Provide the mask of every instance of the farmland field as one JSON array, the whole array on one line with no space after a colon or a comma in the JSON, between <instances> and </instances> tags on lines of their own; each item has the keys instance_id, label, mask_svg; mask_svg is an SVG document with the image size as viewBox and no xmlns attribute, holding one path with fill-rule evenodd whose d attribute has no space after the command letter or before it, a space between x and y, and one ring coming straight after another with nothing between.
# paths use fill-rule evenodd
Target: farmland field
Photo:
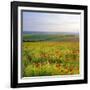
<instances>
[{"instance_id":1,"label":"farmland field","mask_svg":"<svg viewBox=\"0 0 90 90\"><path fill-rule=\"evenodd\" d=\"M78 35L45 35L47 36L43 35L29 35L25 34L23 37L22 50L22 63L23 77L41 76L45 76L58 75L68 75L79 74L79 40Z\"/></svg>"}]
</instances>

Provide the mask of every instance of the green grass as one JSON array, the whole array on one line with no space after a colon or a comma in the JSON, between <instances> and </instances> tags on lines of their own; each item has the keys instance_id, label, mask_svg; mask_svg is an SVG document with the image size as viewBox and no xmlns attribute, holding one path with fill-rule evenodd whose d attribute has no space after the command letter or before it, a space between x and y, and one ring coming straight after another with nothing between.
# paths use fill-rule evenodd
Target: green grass
<instances>
[{"instance_id":1,"label":"green grass","mask_svg":"<svg viewBox=\"0 0 90 90\"><path fill-rule=\"evenodd\" d=\"M74 42L70 41L64 42L66 41L59 42L61 41L54 42L56 41L51 42L47 41L38 42L40 41L36 42L23 42L22 49L22 59L23 69L22 67L23 73L23 77L40 76L44 76L61 75L66 75L79 74L79 42L77 41Z\"/></svg>"},{"instance_id":2,"label":"green grass","mask_svg":"<svg viewBox=\"0 0 90 90\"><path fill-rule=\"evenodd\" d=\"M23 41L35 41L33 42L40 41L56 41L54 42L59 41L78 41L79 39L78 35L66 35L52 34L53 35L45 34L40 35L42 34L24 34L23 37Z\"/></svg>"}]
</instances>

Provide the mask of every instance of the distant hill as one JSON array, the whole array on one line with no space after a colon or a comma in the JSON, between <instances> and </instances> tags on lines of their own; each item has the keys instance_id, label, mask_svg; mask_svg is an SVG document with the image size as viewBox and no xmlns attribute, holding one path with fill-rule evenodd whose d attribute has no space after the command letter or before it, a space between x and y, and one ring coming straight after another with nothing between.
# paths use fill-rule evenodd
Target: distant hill
<instances>
[{"instance_id":1,"label":"distant hill","mask_svg":"<svg viewBox=\"0 0 90 90\"><path fill-rule=\"evenodd\" d=\"M23 41L24 41L28 42L26 41L30 42L31 40L31 42L44 41L79 41L79 33L74 33L70 32L72 33L66 32L30 32L26 31L24 32L23 33Z\"/></svg>"}]
</instances>

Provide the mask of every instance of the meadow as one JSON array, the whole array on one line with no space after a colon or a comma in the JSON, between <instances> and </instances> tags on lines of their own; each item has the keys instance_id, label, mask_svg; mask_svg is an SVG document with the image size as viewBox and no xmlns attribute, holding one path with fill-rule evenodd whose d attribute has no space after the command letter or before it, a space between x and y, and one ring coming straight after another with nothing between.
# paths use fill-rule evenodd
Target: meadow
<instances>
[{"instance_id":1,"label":"meadow","mask_svg":"<svg viewBox=\"0 0 90 90\"><path fill-rule=\"evenodd\" d=\"M22 51L22 69L23 77L27 77L40 76L45 76L62 75L71 75L78 74L80 73L79 68L79 39L78 35L58 35L60 34L56 35L42 35L30 34L32 35L28 34L26 34L23 36Z\"/></svg>"}]
</instances>

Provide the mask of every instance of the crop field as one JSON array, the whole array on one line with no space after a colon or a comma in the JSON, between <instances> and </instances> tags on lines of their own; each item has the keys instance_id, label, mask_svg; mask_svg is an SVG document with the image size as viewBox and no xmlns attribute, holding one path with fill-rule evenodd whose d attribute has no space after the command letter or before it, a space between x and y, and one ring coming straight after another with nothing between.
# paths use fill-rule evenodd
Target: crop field
<instances>
[{"instance_id":1,"label":"crop field","mask_svg":"<svg viewBox=\"0 0 90 90\"><path fill-rule=\"evenodd\" d=\"M45 35L47 36L43 35L25 35L24 37L23 35L22 50L22 71L23 77L27 77L40 76L45 76L62 75L70 75L79 74L80 70L79 72L79 40L78 35Z\"/></svg>"}]
</instances>

